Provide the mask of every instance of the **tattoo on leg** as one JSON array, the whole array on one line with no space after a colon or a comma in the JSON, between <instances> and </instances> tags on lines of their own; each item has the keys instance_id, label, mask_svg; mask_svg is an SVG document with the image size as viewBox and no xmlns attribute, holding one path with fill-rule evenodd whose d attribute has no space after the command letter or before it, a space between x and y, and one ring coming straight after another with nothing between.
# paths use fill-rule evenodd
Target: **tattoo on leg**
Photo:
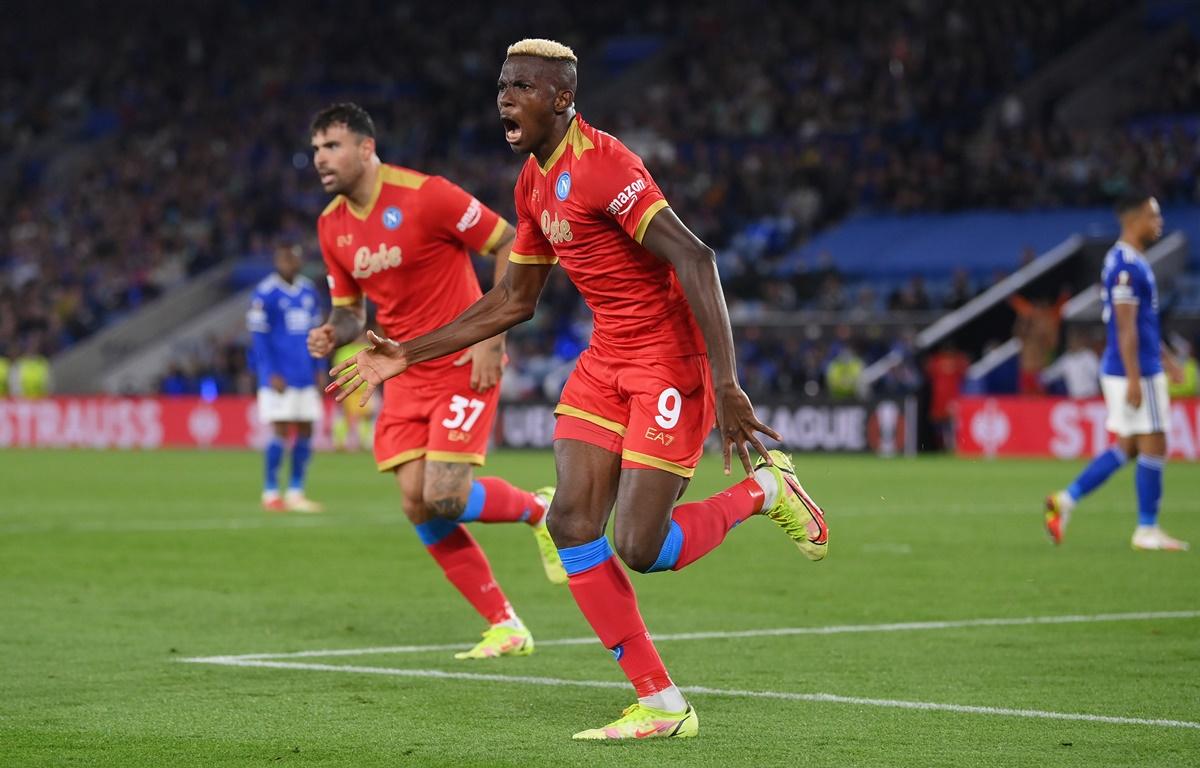
<instances>
[{"instance_id":1,"label":"tattoo on leg","mask_svg":"<svg viewBox=\"0 0 1200 768\"><path fill-rule=\"evenodd\" d=\"M428 509L436 516L448 519L456 519L461 515L465 507L466 498L469 493L473 468L470 464L435 462L427 462L425 470L425 502Z\"/></svg>"}]
</instances>

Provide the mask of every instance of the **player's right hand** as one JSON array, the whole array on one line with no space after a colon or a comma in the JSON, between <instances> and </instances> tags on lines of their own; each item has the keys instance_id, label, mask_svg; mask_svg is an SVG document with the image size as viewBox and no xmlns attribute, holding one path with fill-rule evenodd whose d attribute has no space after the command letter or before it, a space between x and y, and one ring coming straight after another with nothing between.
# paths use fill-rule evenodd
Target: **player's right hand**
<instances>
[{"instance_id":1,"label":"player's right hand","mask_svg":"<svg viewBox=\"0 0 1200 768\"><path fill-rule=\"evenodd\" d=\"M332 324L327 323L310 330L307 339L307 346L310 356L317 358L325 358L332 354L335 348L335 333Z\"/></svg>"},{"instance_id":2,"label":"player's right hand","mask_svg":"<svg viewBox=\"0 0 1200 768\"><path fill-rule=\"evenodd\" d=\"M1143 396L1140 378L1130 377L1128 383L1126 397L1126 401L1130 408L1135 410L1141 407Z\"/></svg>"},{"instance_id":3,"label":"player's right hand","mask_svg":"<svg viewBox=\"0 0 1200 768\"><path fill-rule=\"evenodd\" d=\"M275 391L279 393L284 393L287 387L285 378L278 374L273 374L270 376L269 383L270 387Z\"/></svg>"},{"instance_id":4,"label":"player's right hand","mask_svg":"<svg viewBox=\"0 0 1200 768\"><path fill-rule=\"evenodd\" d=\"M403 373L409 367L405 348L397 342L379 336L369 330L366 337L369 345L331 370L329 375L335 379L325 388L326 394L334 394L336 402L342 402L361 388L363 392L359 400L360 407L365 407L374 391L387 379Z\"/></svg>"}]
</instances>

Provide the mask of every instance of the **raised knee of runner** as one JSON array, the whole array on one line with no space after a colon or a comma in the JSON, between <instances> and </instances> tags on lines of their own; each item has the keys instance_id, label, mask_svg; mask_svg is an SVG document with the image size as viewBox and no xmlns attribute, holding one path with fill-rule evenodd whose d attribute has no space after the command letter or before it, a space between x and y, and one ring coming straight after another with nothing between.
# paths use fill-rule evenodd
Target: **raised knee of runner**
<instances>
[{"instance_id":1,"label":"raised knee of runner","mask_svg":"<svg viewBox=\"0 0 1200 768\"><path fill-rule=\"evenodd\" d=\"M403 495L401 499L402 510L407 518L413 525L417 525L426 522L433 517L429 511L422 496L418 495Z\"/></svg>"},{"instance_id":2,"label":"raised knee of runner","mask_svg":"<svg viewBox=\"0 0 1200 768\"><path fill-rule=\"evenodd\" d=\"M454 521L460 518L465 508L465 500L452 496L425 500L424 504L431 518L435 517Z\"/></svg>"},{"instance_id":3,"label":"raised knee of runner","mask_svg":"<svg viewBox=\"0 0 1200 768\"><path fill-rule=\"evenodd\" d=\"M473 468L470 464L427 461L425 465L423 488L424 503L431 516L443 519L456 520L462 515L471 489Z\"/></svg>"},{"instance_id":4,"label":"raised knee of runner","mask_svg":"<svg viewBox=\"0 0 1200 768\"><path fill-rule=\"evenodd\" d=\"M623 533L618 530L614 535L615 548L618 555L628 568L641 573L649 572L657 561L662 548L662 541L651 541L646 537L634 532Z\"/></svg>"},{"instance_id":5,"label":"raised knee of runner","mask_svg":"<svg viewBox=\"0 0 1200 768\"><path fill-rule=\"evenodd\" d=\"M603 526L598 526L585 515L574 513L569 502L560 503L559 499L556 497L546 518L547 528L556 546L561 549L583 545L594 541L604 535Z\"/></svg>"}]
</instances>

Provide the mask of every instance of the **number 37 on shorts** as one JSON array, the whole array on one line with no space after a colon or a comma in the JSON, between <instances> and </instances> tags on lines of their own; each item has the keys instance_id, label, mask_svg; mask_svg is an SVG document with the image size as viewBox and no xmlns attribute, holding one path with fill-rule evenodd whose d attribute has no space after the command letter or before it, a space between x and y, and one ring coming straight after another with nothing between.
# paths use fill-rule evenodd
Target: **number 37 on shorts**
<instances>
[{"instance_id":1,"label":"number 37 on shorts","mask_svg":"<svg viewBox=\"0 0 1200 768\"><path fill-rule=\"evenodd\" d=\"M451 397L449 404L450 415L441 421L441 425L448 430L445 438L452 443L468 443L472 441L472 432L487 408L488 403L481 399L456 394ZM491 421L487 419L489 426Z\"/></svg>"}]
</instances>

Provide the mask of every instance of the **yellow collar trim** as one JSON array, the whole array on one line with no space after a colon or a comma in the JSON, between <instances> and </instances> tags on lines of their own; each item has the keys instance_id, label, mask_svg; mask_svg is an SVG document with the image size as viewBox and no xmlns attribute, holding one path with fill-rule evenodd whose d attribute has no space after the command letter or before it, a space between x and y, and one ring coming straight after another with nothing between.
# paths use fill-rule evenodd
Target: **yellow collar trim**
<instances>
[{"instance_id":1,"label":"yellow collar trim","mask_svg":"<svg viewBox=\"0 0 1200 768\"><path fill-rule=\"evenodd\" d=\"M567 132L560 143L544 165L538 165L539 169L543 176L555 165L565 152L567 147L571 146L577 160L586 151L594 148L594 145L588 137L583 134L579 127L578 114L572 120Z\"/></svg>"},{"instance_id":2,"label":"yellow collar trim","mask_svg":"<svg viewBox=\"0 0 1200 768\"><path fill-rule=\"evenodd\" d=\"M376 178L372 193L367 204L361 208L355 205L347 195L346 200L348 209L358 220L366 220L373 209L380 195L382 187L384 174L384 166L381 165L376 168Z\"/></svg>"}]
</instances>

